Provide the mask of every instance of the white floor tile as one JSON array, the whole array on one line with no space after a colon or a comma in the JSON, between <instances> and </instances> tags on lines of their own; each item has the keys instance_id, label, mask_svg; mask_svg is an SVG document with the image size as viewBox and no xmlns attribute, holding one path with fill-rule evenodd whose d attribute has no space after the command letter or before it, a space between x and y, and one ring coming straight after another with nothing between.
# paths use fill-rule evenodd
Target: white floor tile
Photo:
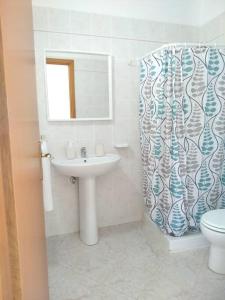
<instances>
[{"instance_id":1,"label":"white floor tile","mask_svg":"<svg viewBox=\"0 0 225 300\"><path fill-rule=\"evenodd\" d=\"M190 300L194 299L201 300L225 300L225 276L216 274L207 269L208 249L203 249L178 253L170 253L159 247L155 247L153 252L150 241L147 235L143 224L138 222L106 228L100 230L100 239L98 244L94 246L86 246L80 240L78 234L72 234L53 237L48 239L49 274L49 284L51 300L112 300Z\"/></svg>"}]
</instances>

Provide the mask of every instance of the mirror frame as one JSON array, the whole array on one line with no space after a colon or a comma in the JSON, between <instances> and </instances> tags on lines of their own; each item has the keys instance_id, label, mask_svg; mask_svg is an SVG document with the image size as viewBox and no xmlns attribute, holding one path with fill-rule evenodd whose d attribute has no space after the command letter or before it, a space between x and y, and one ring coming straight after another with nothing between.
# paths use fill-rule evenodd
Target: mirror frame
<instances>
[{"instance_id":1,"label":"mirror frame","mask_svg":"<svg viewBox=\"0 0 225 300\"><path fill-rule=\"evenodd\" d=\"M112 57L111 55L107 53L97 52L93 52L72 50L58 49L45 49L44 52L44 79L45 93L46 103L47 121L50 122L69 122L90 121L109 121L113 120L113 104L112 83ZM55 58L57 57L53 57L48 56L48 53L51 53L51 56L55 53L62 53L62 59L64 58L65 60L65 56L63 56L63 53L78 54L99 55L106 57L107 57L108 67L108 90L109 98L108 96L109 110L109 116L105 118L82 118L60 119L50 119L49 116L49 107L48 98L47 83L46 85L47 79L47 68L46 59L49 58Z\"/></svg>"}]
</instances>

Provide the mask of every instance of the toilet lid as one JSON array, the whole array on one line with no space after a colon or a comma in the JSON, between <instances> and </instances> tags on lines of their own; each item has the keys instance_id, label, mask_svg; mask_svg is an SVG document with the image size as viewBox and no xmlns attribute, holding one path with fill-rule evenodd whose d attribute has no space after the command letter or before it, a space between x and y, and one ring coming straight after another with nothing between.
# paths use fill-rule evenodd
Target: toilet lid
<instances>
[{"instance_id":1,"label":"toilet lid","mask_svg":"<svg viewBox=\"0 0 225 300\"><path fill-rule=\"evenodd\" d=\"M225 209L215 209L217 210L213 210L209 211L203 215L201 219L201 223L205 224L206 226L215 230L221 231L225 231Z\"/></svg>"}]
</instances>

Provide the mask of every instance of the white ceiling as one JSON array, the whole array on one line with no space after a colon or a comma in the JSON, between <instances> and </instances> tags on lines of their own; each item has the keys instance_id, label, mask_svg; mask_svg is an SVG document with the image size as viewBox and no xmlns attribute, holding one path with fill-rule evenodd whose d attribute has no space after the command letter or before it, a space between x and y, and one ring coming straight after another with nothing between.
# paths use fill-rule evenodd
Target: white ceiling
<instances>
[{"instance_id":1,"label":"white ceiling","mask_svg":"<svg viewBox=\"0 0 225 300\"><path fill-rule=\"evenodd\" d=\"M85 12L100 14L110 15L133 18L149 20L183 24L199 26L206 23L220 14L225 11L225 0L93 0L33 0L33 5L40 6L68 9Z\"/></svg>"}]
</instances>

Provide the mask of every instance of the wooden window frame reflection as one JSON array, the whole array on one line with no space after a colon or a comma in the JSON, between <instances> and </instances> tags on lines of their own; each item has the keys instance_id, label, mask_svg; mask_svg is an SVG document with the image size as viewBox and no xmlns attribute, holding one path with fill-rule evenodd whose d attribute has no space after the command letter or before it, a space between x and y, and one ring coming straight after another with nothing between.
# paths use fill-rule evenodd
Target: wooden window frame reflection
<instances>
[{"instance_id":1,"label":"wooden window frame reflection","mask_svg":"<svg viewBox=\"0 0 225 300\"><path fill-rule=\"evenodd\" d=\"M46 58L46 62L47 64L60 65L64 65L68 66L69 85L70 103L70 118L74 119L75 117L76 119L76 112L75 93L75 82L74 64L74 60L66 59L50 58Z\"/></svg>"}]
</instances>

